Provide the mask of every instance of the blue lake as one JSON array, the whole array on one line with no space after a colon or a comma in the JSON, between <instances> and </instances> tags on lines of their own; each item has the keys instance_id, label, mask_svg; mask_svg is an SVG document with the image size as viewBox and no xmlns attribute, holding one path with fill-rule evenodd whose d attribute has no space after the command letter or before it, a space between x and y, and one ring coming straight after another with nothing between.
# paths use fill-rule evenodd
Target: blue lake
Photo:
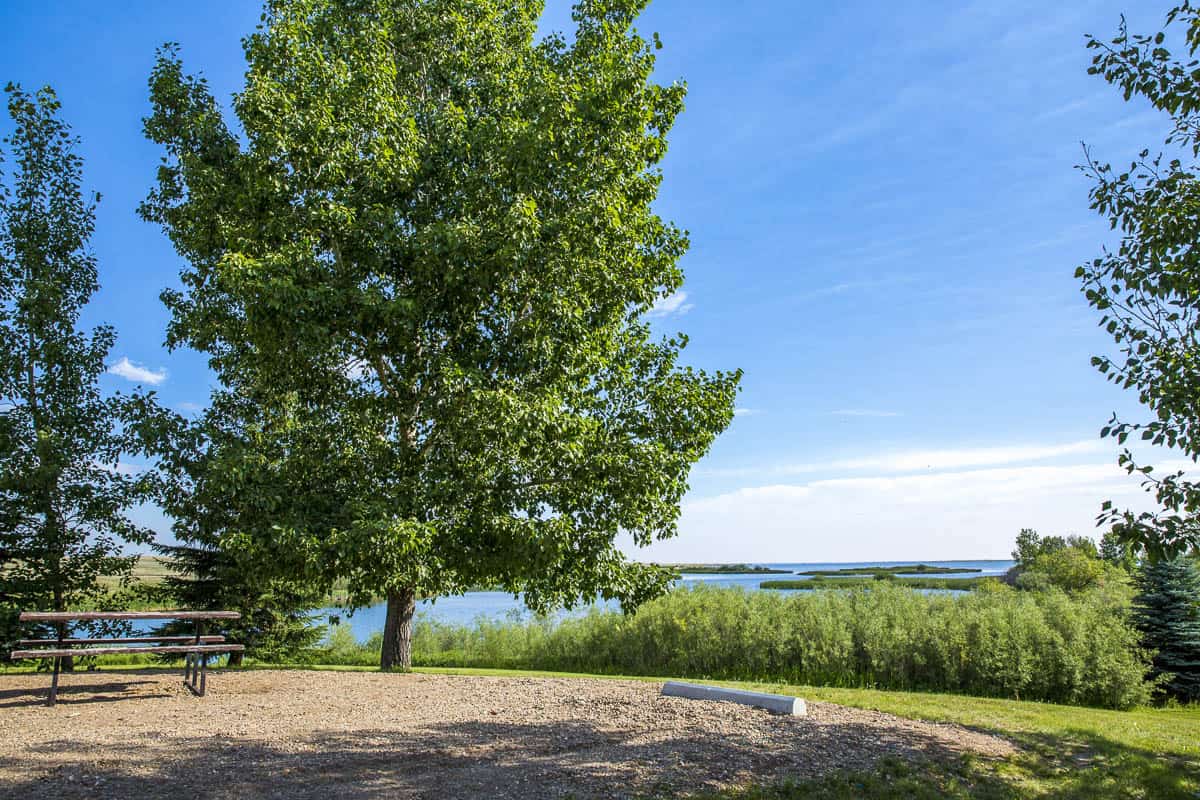
<instances>
[{"instance_id":1,"label":"blue lake","mask_svg":"<svg viewBox=\"0 0 1200 800\"><path fill-rule=\"evenodd\" d=\"M834 570L859 567L892 566L922 563L932 566L960 569L965 571L939 574L929 577L974 577L1003 575L1015 562L1007 560L977 560L973 561L914 561L823 563L769 563L753 564L787 571L791 574L737 573L711 574L683 574L676 586L706 585L716 587L740 587L747 590L759 590L760 582L774 579L801 580L805 577L794 573L815 570ZM462 595L423 601L418 604L418 619L454 624L469 624L480 618L496 620L529 618L531 614L519 597L503 592L472 592ZM321 622L334 615L349 624L355 637L361 640L383 629L387 604L381 604L359 609L350 616L344 609L330 608L321 610ZM563 613L585 613L592 607L619 607L616 603L600 603ZM942 590L925 590L936 593Z\"/></svg>"}]
</instances>

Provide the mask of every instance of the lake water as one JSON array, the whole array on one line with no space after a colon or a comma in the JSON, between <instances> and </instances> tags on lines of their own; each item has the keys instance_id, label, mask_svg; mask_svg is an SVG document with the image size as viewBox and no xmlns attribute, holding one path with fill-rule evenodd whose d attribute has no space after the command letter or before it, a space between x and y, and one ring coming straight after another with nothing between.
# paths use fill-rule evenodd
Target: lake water
<instances>
[{"instance_id":1,"label":"lake water","mask_svg":"<svg viewBox=\"0 0 1200 800\"><path fill-rule=\"evenodd\" d=\"M747 590L759 590L760 582L773 579L802 580L806 577L794 573L806 571L906 565L919 563L965 571L938 574L930 577L974 577L1003 575L1015 562L1006 560L978 560L974 561L913 561L830 563L771 563L753 564L787 571L791 574L741 573L705 574L683 573L676 586L706 585L716 587L740 587ZM480 618L496 620L511 619L527 619L531 614L520 599L503 592L471 592L463 595L421 601L418 605L418 618L452 624L469 624ZM350 625L355 637L362 640L383 629L387 604L382 603L371 607L359 609L351 616L343 609L331 608L321 610L321 622L330 616L336 616ZM597 607L619 608L617 604L600 602ZM590 607L583 607L567 613L586 613ZM943 590L927 590L935 593Z\"/></svg>"}]
</instances>

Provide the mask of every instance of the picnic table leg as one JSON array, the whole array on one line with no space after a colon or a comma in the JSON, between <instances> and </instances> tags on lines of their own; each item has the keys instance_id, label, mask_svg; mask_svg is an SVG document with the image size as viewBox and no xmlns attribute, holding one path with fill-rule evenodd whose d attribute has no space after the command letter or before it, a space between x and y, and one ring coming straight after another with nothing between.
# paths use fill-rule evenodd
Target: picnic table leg
<instances>
[{"instance_id":1,"label":"picnic table leg","mask_svg":"<svg viewBox=\"0 0 1200 800\"><path fill-rule=\"evenodd\" d=\"M48 701L48 706L52 707L56 704L58 684L60 668L60 658L56 656L53 660L52 681Z\"/></svg>"},{"instance_id":2,"label":"picnic table leg","mask_svg":"<svg viewBox=\"0 0 1200 800\"><path fill-rule=\"evenodd\" d=\"M205 687L207 654L197 653L187 653L185 660L185 686L197 696L203 696ZM193 643L197 646L202 644L204 629L204 620L197 619L195 625L195 633Z\"/></svg>"}]
</instances>

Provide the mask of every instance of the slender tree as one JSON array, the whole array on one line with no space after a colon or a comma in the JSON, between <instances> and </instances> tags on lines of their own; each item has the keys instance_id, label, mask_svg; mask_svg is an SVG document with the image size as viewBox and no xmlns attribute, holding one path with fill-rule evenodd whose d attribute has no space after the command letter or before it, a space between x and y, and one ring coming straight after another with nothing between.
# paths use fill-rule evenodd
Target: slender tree
<instances>
[{"instance_id":1,"label":"slender tree","mask_svg":"<svg viewBox=\"0 0 1200 800\"><path fill-rule=\"evenodd\" d=\"M97 288L97 266L87 247L94 223L94 200L86 200L80 187L82 162L76 151L77 141L59 117L60 103L48 87L31 96L12 84L6 88L13 132L4 140L13 170L9 180L0 180L0 543L0 595L11 608L64 610L101 594L99 577L128 574L135 558L121 554L124 544L146 544L153 533L129 520L125 511L146 496L146 479L130 474L120 461L129 444L124 434L128 398L103 396L97 384L116 334L104 325L87 334L77 328L79 314Z\"/></svg>"},{"instance_id":2,"label":"slender tree","mask_svg":"<svg viewBox=\"0 0 1200 800\"><path fill-rule=\"evenodd\" d=\"M173 49L164 49L152 76L147 134L167 150L144 216L162 224L189 264L182 291L164 296L173 314L168 342L203 349L227 389L255 403L261 414L259 449L227 468L275 519L272 529L240 531L225 537L263 566L325 584L345 578L354 603L387 596L382 667L408 666L414 601L487 583L521 593L534 609L608 596L630 607L665 590L671 571L627 561L615 541L624 532L638 545L673 535L690 468L731 420L739 373L706 373L678 364L685 336L655 340L642 317L652 304L681 287L686 235L653 213L668 131L683 105L684 87L653 83L654 47L631 30L646 0L584 0L574 7L575 35L538 36L538 0L271 0L259 30L245 41L246 86L233 102L243 136L231 132L203 81L186 75Z\"/></svg>"},{"instance_id":3,"label":"slender tree","mask_svg":"<svg viewBox=\"0 0 1200 800\"><path fill-rule=\"evenodd\" d=\"M1137 548L1122 539L1117 532L1110 530L1103 535L1099 549L1100 557L1106 562L1131 574L1137 569L1139 560Z\"/></svg>"},{"instance_id":4,"label":"slender tree","mask_svg":"<svg viewBox=\"0 0 1200 800\"><path fill-rule=\"evenodd\" d=\"M1113 40L1089 38L1088 47L1096 51L1090 71L1121 90L1126 100L1138 95L1168 117L1171 131L1165 142L1169 154L1144 150L1126 171L1095 160L1089 151L1083 170L1094 181L1090 204L1120 235L1119 245L1076 270L1089 303L1101 313L1100 323L1116 342L1117 354L1092 358L1094 365L1114 383L1136 392L1153 417L1147 422L1128 422L1114 416L1101 432L1124 446L1131 435L1156 445L1175 448L1194 462L1200 457L1200 247L1200 176L1196 172L1200 150L1200 77L1194 59L1200 44L1200 11L1188 1L1168 12L1166 30L1148 36L1130 35L1123 23ZM1125 447L1118 462L1131 473L1141 473L1160 510L1136 514L1106 503L1098 522L1112 526L1123 542L1145 547L1152 558L1166 557L1200 546L1200 483L1181 472L1159 476ZM1186 56L1178 59L1167 46L1170 31L1177 31Z\"/></svg>"},{"instance_id":5,"label":"slender tree","mask_svg":"<svg viewBox=\"0 0 1200 800\"><path fill-rule=\"evenodd\" d=\"M1200 570L1193 559L1180 555L1173 559L1164 559L1144 564L1137 577L1138 592L1134 604L1134 620L1142 635L1143 646L1155 652L1153 659L1154 671L1162 679L1161 688L1165 693L1184 701L1200 701Z\"/></svg>"}]
</instances>

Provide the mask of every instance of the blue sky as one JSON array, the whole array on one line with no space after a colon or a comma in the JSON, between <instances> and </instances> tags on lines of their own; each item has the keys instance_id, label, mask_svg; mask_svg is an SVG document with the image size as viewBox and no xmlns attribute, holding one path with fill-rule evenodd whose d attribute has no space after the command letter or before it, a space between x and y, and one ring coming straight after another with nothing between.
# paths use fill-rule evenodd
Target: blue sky
<instances>
[{"instance_id":1,"label":"blue sky","mask_svg":"<svg viewBox=\"0 0 1200 800\"><path fill-rule=\"evenodd\" d=\"M1087 209L1087 181L1075 169L1084 139L1104 161L1123 162L1165 135L1164 118L1088 75L1083 33L1112 34L1123 11L1134 30L1156 30L1170 4L1153 2L842 2L655 0L637 28L662 35L658 79L688 81L688 104L673 133L659 211L692 233L685 288L655 317L658 328L690 334L689 361L700 366L746 370L736 421L694 473L678 537L638 556L671 560L832 560L1005 557L1020 526L1052 533L1090 533L1101 500L1142 502L1137 486L1116 471L1114 448L1095 437L1112 411L1137 415L1134 398L1105 383L1087 360L1109 346L1071 273L1111 238L1106 225ZM0 80L55 86L82 144L87 184L103 193L94 242L103 285L85 320L110 322L119 330L111 388L151 379L164 402L186 411L206 402L210 379L201 356L162 347L166 315L157 293L176 282L180 263L159 230L138 220L135 208L151 184L159 153L140 133L154 48L178 40L188 68L203 71L220 97L239 90L243 64L239 38L253 29L260 11L254 2L3 2L0 6ZM566 27L568 3L548 6L544 28Z\"/></svg>"}]
</instances>

